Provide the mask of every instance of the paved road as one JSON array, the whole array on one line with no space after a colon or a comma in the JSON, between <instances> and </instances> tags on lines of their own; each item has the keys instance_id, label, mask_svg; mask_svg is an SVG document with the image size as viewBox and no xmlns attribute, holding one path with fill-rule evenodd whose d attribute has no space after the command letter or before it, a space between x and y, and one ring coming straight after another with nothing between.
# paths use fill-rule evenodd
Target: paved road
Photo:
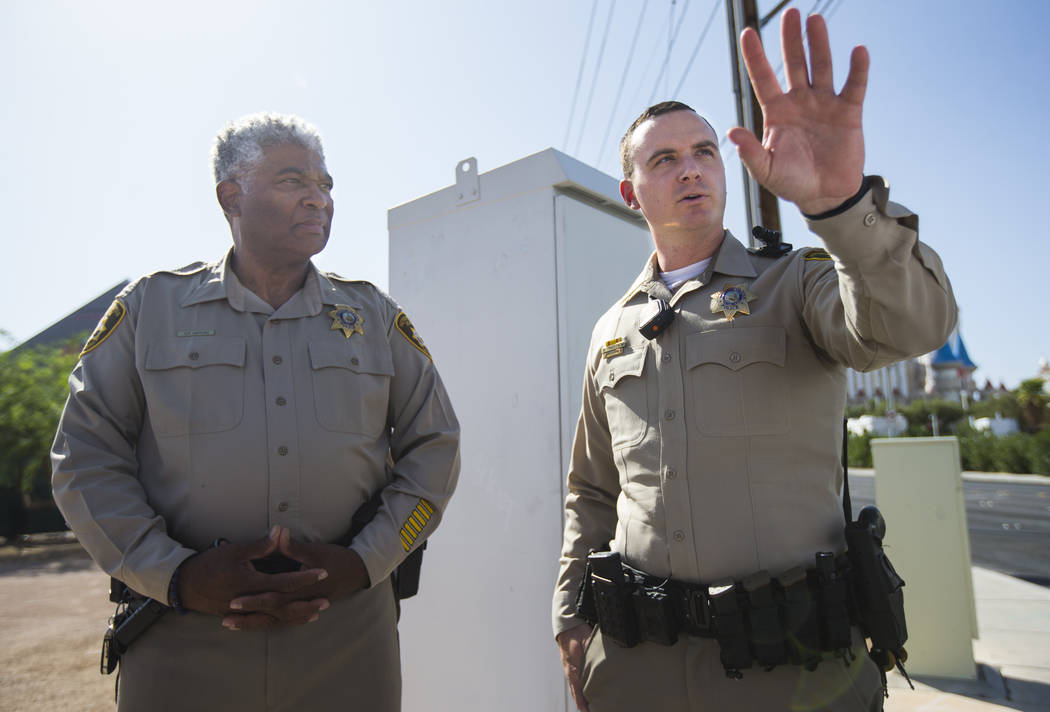
<instances>
[{"instance_id":1,"label":"paved road","mask_svg":"<svg viewBox=\"0 0 1050 712\"><path fill-rule=\"evenodd\" d=\"M1031 581L1046 586L1050 586L1050 484L1040 481L1029 484L1010 481L992 482L964 480L963 487L973 564ZM871 476L850 475L850 488L854 511L874 502L874 480Z\"/></svg>"}]
</instances>

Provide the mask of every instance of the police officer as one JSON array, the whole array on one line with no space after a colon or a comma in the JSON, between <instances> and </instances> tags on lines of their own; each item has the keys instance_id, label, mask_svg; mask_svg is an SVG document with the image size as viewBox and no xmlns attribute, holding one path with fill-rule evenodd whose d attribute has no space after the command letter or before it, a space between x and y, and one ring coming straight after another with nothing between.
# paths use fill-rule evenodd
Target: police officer
<instances>
[{"instance_id":1,"label":"police officer","mask_svg":"<svg viewBox=\"0 0 1050 712\"><path fill-rule=\"evenodd\" d=\"M718 137L707 122L684 104L668 101L645 110L621 141L623 200L646 217L656 250L626 294L599 319L593 332L584 382L583 404L570 463L563 548L553 607L554 630L572 693L580 710L881 710L882 692L877 670L846 623L847 652L824 655L813 670L786 661L767 671L756 665L736 680L727 675L717 638L682 633L672 645L646 639L631 648L618 645L583 619L575 606L589 552L610 549L653 582L695 590L717 583L814 567L815 553L844 551L840 450L847 367L865 371L932 350L945 341L956 320L956 304L938 256L917 239L917 216L888 200L888 186L878 177L865 177L861 113L868 68L867 50L855 47L844 88L835 94L826 26L819 16L808 17L809 61L807 65L798 10L787 10L781 23L788 91L782 93L754 30L741 35L742 51L766 120L763 143L741 127L728 132L751 174L773 193L796 204L826 248L754 254L723 227L725 175ZM665 319L656 331L639 329L662 311ZM696 613L692 622L702 629L711 608Z\"/></svg>"},{"instance_id":2,"label":"police officer","mask_svg":"<svg viewBox=\"0 0 1050 712\"><path fill-rule=\"evenodd\" d=\"M232 232L233 246L220 261L146 275L123 290L88 341L70 378L70 391L52 452L54 497L78 538L101 568L137 592L174 608L134 642L121 661L119 710L398 710L401 700L395 600L388 580L392 570L433 532L452 493L458 474L458 423L427 348L402 310L374 285L318 271L310 260L327 244L333 212L332 184L317 131L297 117L261 113L232 122L217 137L213 152L216 193ZM332 544L345 535L354 513L379 492L379 510L349 546ZM277 557L285 570L259 564Z\"/></svg>"}]
</instances>

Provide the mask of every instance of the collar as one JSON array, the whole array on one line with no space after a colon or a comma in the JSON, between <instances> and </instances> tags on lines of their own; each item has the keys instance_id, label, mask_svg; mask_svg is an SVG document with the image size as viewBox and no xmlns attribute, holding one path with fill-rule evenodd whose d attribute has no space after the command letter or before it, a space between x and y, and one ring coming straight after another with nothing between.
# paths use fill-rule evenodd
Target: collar
<instances>
[{"instance_id":1,"label":"collar","mask_svg":"<svg viewBox=\"0 0 1050 712\"><path fill-rule=\"evenodd\" d=\"M714 274L718 274L748 278L753 278L757 276L748 251L732 234L729 230L725 230L723 239L712 260L703 274L679 287L673 297L659 276L659 268L655 251L651 255L641 273L621 300L621 305L625 305L639 293L644 293L655 298L661 298L669 301L677 301L683 295L709 282Z\"/></svg>"},{"instance_id":2,"label":"collar","mask_svg":"<svg viewBox=\"0 0 1050 712\"><path fill-rule=\"evenodd\" d=\"M179 304L184 307L225 298L235 311L260 313L281 318L297 318L319 315L326 304L334 305L337 291L328 278L319 272L312 262L303 285L287 302L275 310L267 303L244 286L232 269L231 261L233 248L231 247L221 260L207 265L201 280Z\"/></svg>"}]
</instances>

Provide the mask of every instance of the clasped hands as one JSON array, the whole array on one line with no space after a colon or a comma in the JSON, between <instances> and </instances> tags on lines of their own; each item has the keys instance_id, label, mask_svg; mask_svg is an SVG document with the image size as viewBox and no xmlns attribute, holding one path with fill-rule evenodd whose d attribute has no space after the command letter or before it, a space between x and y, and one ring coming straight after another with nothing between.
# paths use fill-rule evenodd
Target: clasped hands
<instances>
[{"instance_id":1,"label":"clasped hands","mask_svg":"<svg viewBox=\"0 0 1050 712\"><path fill-rule=\"evenodd\" d=\"M222 625L232 630L248 630L305 624L316 620L332 601L369 586L368 574L359 555L351 549L334 544L310 543L295 540L288 529L274 526L266 537L247 544L225 543L190 557L180 566L178 588L181 604L186 609L222 617ZM300 570L286 573L267 574L257 571L251 561L276 553L301 563Z\"/></svg>"}]
</instances>

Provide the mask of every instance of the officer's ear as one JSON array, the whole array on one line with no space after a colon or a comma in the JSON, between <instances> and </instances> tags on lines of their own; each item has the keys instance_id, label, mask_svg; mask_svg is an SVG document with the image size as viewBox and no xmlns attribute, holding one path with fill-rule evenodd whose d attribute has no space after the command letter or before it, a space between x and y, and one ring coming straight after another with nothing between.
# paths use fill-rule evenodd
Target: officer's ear
<instances>
[{"instance_id":1,"label":"officer's ear","mask_svg":"<svg viewBox=\"0 0 1050 712\"><path fill-rule=\"evenodd\" d=\"M240 216L240 199L243 193L241 187L234 180L222 180L216 186L216 195L219 203L228 220Z\"/></svg>"},{"instance_id":2,"label":"officer's ear","mask_svg":"<svg viewBox=\"0 0 1050 712\"><path fill-rule=\"evenodd\" d=\"M640 210L640 205L637 200L632 182L629 180L625 179L620 182L619 187L622 198L627 206L635 210Z\"/></svg>"}]
</instances>

